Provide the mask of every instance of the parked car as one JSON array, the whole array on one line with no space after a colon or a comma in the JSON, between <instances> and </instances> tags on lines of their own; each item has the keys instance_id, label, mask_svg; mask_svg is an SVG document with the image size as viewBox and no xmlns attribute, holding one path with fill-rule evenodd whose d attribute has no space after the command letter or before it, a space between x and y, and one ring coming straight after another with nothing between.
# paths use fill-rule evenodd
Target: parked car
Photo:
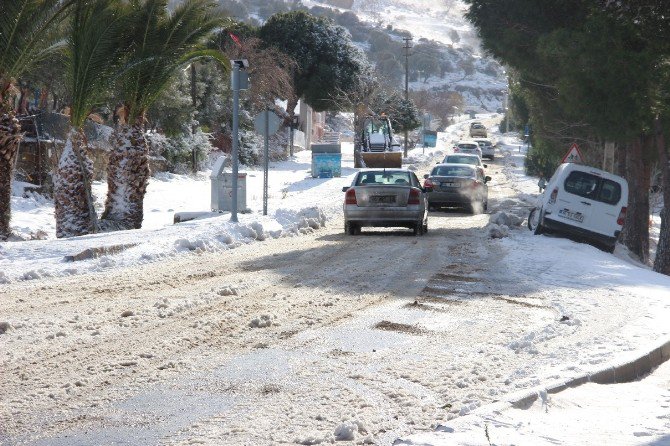
<instances>
[{"instance_id":1,"label":"parked car","mask_svg":"<svg viewBox=\"0 0 670 446\"><path fill-rule=\"evenodd\" d=\"M482 151L478 144L474 141L460 141L453 147L453 152L458 154L465 153L473 154L478 155L481 159L482 155Z\"/></svg>"},{"instance_id":2,"label":"parked car","mask_svg":"<svg viewBox=\"0 0 670 446\"><path fill-rule=\"evenodd\" d=\"M469 136L472 137L480 137L485 138L488 136L487 133L487 129L482 123L478 122L474 122L470 124Z\"/></svg>"},{"instance_id":3,"label":"parked car","mask_svg":"<svg viewBox=\"0 0 670 446\"><path fill-rule=\"evenodd\" d=\"M486 210L488 206L488 188L487 183L492 179L484 175L483 170L471 165L450 163L452 164L437 164L430 173L425 175L424 187L428 191L428 203L430 208L436 208L448 206L463 206L471 213L476 213L482 210Z\"/></svg>"},{"instance_id":4,"label":"parked car","mask_svg":"<svg viewBox=\"0 0 670 446\"><path fill-rule=\"evenodd\" d=\"M493 161L495 158L495 148L491 140L484 138L478 138L473 141L477 142L482 152L482 158L486 157Z\"/></svg>"},{"instance_id":5,"label":"parked car","mask_svg":"<svg viewBox=\"0 0 670 446\"><path fill-rule=\"evenodd\" d=\"M456 154L446 155L442 162L444 164L451 164L449 163L458 164L466 164L475 166L482 169L489 167L485 164L483 164L481 159L479 156L472 154L467 154Z\"/></svg>"},{"instance_id":6,"label":"parked car","mask_svg":"<svg viewBox=\"0 0 670 446\"><path fill-rule=\"evenodd\" d=\"M405 227L413 230L414 235L421 235L428 231L428 223L426 191L421 185L414 172L404 169L369 169L358 172L353 181L351 186L342 188L345 193L344 206L344 212L345 232L350 235L355 235L360 233L362 227Z\"/></svg>"},{"instance_id":7,"label":"parked car","mask_svg":"<svg viewBox=\"0 0 670 446\"><path fill-rule=\"evenodd\" d=\"M579 239L588 241L609 252L613 252L624 222L628 200L628 185L624 178L595 168L573 163L564 163L559 166L547 184L543 193L539 196L537 205L529 214L528 227L537 234L548 232L558 232L573 236Z\"/></svg>"}]
</instances>

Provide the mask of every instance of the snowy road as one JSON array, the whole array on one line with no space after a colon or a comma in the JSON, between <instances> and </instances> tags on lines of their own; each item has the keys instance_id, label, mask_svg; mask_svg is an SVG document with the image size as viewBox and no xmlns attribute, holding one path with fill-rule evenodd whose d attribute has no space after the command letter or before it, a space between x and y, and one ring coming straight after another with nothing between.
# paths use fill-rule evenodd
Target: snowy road
<instances>
[{"instance_id":1,"label":"snowy road","mask_svg":"<svg viewBox=\"0 0 670 446\"><path fill-rule=\"evenodd\" d=\"M13 321L13 335L2 341L0 444L58 445L123 444L314 444L336 440L389 444L401 435L430 430L438 423L549 379L566 378L651 345L668 332L661 322L651 321L670 311L660 297L667 289L654 274L587 246L565 240L531 236L526 229L515 230L512 239L490 240L485 230L489 214L431 213L429 235L416 238L403 231L372 231L356 237L345 236L339 223L298 238L278 238L224 252L194 254L145 265L71 277L10 283L0 290L4 317ZM524 209L509 163L504 169L500 160L486 172L493 177L490 197L491 209ZM648 287L638 285L649 274ZM535 254L541 246L547 255Z\"/></svg>"}]
</instances>

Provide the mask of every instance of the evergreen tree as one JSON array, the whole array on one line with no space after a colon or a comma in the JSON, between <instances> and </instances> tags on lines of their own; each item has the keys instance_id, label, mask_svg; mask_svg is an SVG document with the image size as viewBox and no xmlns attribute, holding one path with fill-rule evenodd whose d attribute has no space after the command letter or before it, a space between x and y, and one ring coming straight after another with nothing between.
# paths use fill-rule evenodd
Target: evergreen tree
<instances>
[{"instance_id":1,"label":"evergreen tree","mask_svg":"<svg viewBox=\"0 0 670 446\"><path fill-rule=\"evenodd\" d=\"M294 80L297 97L302 99L317 111L332 110L337 109L341 104L335 99L339 93L348 91L357 84L358 79L366 68L367 62L363 53L353 45L347 31L343 28L334 24L328 19L312 16L302 10L273 15L263 26L260 31L260 36L266 45L275 47L295 60L298 66L294 74ZM289 114L295 107L296 103L288 103Z\"/></svg>"},{"instance_id":2,"label":"evergreen tree","mask_svg":"<svg viewBox=\"0 0 670 446\"><path fill-rule=\"evenodd\" d=\"M648 213L649 143L648 132L651 124L652 106L650 92L654 87L653 73L657 59L652 48L641 38L634 24L615 20L606 14L601 6L585 0L568 0L564 2L544 2L540 0L468 0L470 7L467 16L475 25L483 39L484 48L517 72L520 87L528 97L531 119L536 119L546 127L535 125L535 149L552 146L536 142L543 139L549 141L557 136L545 133L547 128L562 129L560 137L566 139L589 135L591 139L615 142L624 149L620 156L626 156L628 167L624 173L629 182L631 191L624 235L625 244L645 262L648 255ZM499 27L501 21L507 26Z\"/></svg>"}]
</instances>

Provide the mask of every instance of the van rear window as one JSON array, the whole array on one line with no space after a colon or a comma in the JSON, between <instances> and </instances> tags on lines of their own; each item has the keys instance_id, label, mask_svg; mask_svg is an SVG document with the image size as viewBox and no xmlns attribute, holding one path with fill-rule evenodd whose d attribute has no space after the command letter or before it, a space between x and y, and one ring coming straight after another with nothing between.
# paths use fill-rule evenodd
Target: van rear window
<instances>
[{"instance_id":1,"label":"van rear window","mask_svg":"<svg viewBox=\"0 0 670 446\"><path fill-rule=\"evenodd\" d=\"M568 176L564 183L564 187L567 192L583 197L613 205L619 203L621 196L621 186L616 182L593 175L585 172L577 171L573 171Z\"/></svg>"}]
</instances>

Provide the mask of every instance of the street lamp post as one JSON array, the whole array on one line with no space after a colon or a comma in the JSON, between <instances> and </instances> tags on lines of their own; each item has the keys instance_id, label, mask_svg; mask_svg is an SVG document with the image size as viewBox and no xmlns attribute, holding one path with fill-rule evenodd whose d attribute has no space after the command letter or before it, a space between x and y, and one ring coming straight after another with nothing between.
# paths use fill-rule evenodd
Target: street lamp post
<instances>
[{"instance_id":1,"label":"street lamp post","mask_svg":"<svg viewBox=\"0 0 670 446\"><path fill-rule=\"evenodd\" d=\"M239 131L239 92L248 88L248 75L246 71L248 67L248 63L245 58L244 60L231 60L232 67L231 80L231 84L233 92L232 129L232 174L231 215L231 222L238 222L238 218L237 214L238 208L238 185L239 163L239 143L238 139Z\"/></svg>"}]
</instances>

